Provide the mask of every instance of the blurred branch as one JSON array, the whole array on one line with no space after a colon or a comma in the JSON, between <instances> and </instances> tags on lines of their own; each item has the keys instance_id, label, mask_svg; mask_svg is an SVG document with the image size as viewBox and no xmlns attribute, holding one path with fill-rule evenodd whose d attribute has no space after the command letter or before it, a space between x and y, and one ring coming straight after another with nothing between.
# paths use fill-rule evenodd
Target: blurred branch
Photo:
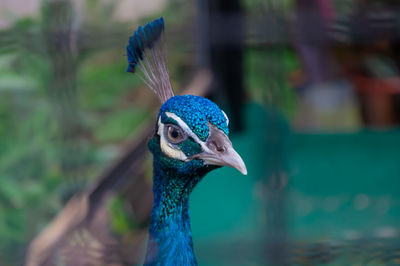
<instances>
[{"instance_id":1,"label":"blurred branch","mask_svg":"<svg viewBox=\"0 0 400 266\"><path fill-rule=\"evenodd\" d=\"M26 266L55 265L54 260L58 260L57 256L69 245L67 240L78 230L84 229L87 234L91 233L91 237L97 238L103 248L95 249L105 255L111 252L103 243L111 240L106 240L100 241L98 234L103 233L92 229L100 227L98 217L104 210L104 203L114 194L133 187L136 194L132 201L133 208L140 208L140 205L144 205L147 210L137 211L133 210L133 213L141 213L144 217L137 217L141 220L148 220L151 209L152 193L150 184L144 181L145 175L145 163L147 148L147 138L152 134L154 126L150 123L142 126L141 132L133 138L126 151L113 165L97 178L95 182L82 193L71 198L64 208L42 232L32 241L27 254L26 262ZM182 94L195 93L202 96L207 90L211 81L209 70L200 70L194 77L187 87L188 89ZM132 250L130 256L135 253L136 264L140 260L141 250L139 245L136 250ZM77 254L75 258L70 258L71 262L66 265L76 265L80 258ZM110 233L105 239L114 238ZM120 255L119 260L124 260L124 256ZM142 232L147 231L145 227ZM138 236L143 236L140 232Z\"/></svg>"},{"instance_id":2,"label":"blurred branch","mask_svg":"<svg viewBox=\"0 0 400 266\"><path fill-rule=\"evenodd\" d=\"M43 230L41 234L33 240L30 246L29 252L26 265L29 266L41 265L44 260L51 255L52 249L67 232L81 223L86 216L88 209L88 198L86 194L82 194L73 197L67 204L64 208L47 227Z\"/></svg>"}]
</instances>

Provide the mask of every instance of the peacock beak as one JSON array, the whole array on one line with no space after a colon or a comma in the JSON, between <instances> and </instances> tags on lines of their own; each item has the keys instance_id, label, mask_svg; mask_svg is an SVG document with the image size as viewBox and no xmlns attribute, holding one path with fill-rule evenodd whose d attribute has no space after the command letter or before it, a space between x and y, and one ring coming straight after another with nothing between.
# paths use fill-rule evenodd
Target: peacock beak
<instances>
[{"instance_id":1,"label":"peacock beak","mask_svg":"<svg viewBox=\"0 0 400 266\"><path fill-rule=\"evenodd\" d=\"M236 169L242 173L243 175L247 175L247 171L246 166L240 155L235 151L233 147L231 142L226 134L215 126L209 123L210 134L206 142L206 149L202 153L192 156L196 158L203 160L205 164L212 165L224 166L228 166Z\"/></svg>"}]
</instances>

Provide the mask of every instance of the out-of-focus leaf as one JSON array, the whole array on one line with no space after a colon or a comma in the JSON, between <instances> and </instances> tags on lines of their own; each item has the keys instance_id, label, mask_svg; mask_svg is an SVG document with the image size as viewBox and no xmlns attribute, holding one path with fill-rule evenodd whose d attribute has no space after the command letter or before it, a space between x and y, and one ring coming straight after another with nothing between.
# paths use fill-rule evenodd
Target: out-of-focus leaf
<instances>
[{"instance_id":1,"label":"out-of-focus leaf","mask_svg":"<svg viewBox=\"0 0 400 266\"><path fill-rule=\"evenodd\" d=\"M149 113L148 111L142 108L128 108L130 109L121 110L113 113L108 116L103 118L101 123L97 125L95 133L96 137L99 141L107 141L105 142L114 141L120 141L126 138L131 135L138 126L148 117Z\"/></svg>"},{"instance_id":2,"label":"out-of-focus leaf","mask_svg":"<svg viewBox=\"0 0 400 266\"><path fill-rule=\"evenodd\" d=\"M7 74L5 75L0 75L0 91L8 91L12 92L19 91L29 91L34 89L37 88L37 84L36 80L26 77L22 77L18 75L14 74Z\"/></svg>"},{"instance_id":3,"label":"out-of-focus leaf","mask_svg":"<svg viewBox=\"0 0 400 266\"><path fill-rule=\"evenodd\" d=\"M114 52L110 53L105 53L91 57L91 60L83 63L79 76L79 82L84 90L80 91L81 98L80 96L81 103L84 108L101 109L115 107L116 101L121 95L133 90L137 84L142 84L141 80L137 77L133 78L133 76L125 71L126 66L125 57L116 57Z\"/></svg>"},{"instance_id":4,"label":"out-of-focus leaf","mask_svg":"<svg viewBox=\"0 0 400 266\"><path fill-rule=\"evenodd\" d=\"M2 54L0 57L0 70L1 72L5 71L9 71L10 67L11 67L13 62L16 60L17 56L17 54L13 53L9 53L11 54Z\"/></svg>"},{"instance_id":5,"label":"out-of-focus leaf","mask_svg":"<svg viewBox=\"0 0 400 266\"><path fill-rule=\"evenodd\" d=\"M126 207L126 202L123 198L119 197L114 197L107 202L108 211L110 212L111 226L114 232L121 235L125 234L130 231L134 228L134 220L133 216L129 214L129 210Z\"/></svg>"},{"instance_id":6,"label":"out-of-focus leaf","mask_svg":"<svg viewBox=\"0 0 400 266\"><path fill-rule=\"evenodd\" d=\"M4 178L0 179L1 184L0 189L1 201L3 205L4 203L6 207L17 208L22 206L24 201L23 198L24 196L20 188L19 184L9 177L2 177Z\"/></svg>"}]
</instances>

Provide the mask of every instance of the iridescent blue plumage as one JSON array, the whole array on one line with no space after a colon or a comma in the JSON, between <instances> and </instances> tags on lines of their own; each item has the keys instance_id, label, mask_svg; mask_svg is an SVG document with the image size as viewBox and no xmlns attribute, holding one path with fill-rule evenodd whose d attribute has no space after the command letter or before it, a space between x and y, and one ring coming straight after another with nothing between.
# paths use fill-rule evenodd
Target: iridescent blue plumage
<instances>
[{"instance_id":1,"label":"iridescent blue plumage","mask_svg":"<svg viewBox=\"0 0 400 266\"><path fill-rule=\"evenodd\" d=\"M136 70L136 67L139 61L143 60L143 56L145 49L152 49L155 43L160 39L162 34L164 30L164 21L162 17L149 23L144 26L139 26L138 30L129 38L129 43L126 48L128 57L128 65L127 72L132 72L133 74Z\"/></svg>"},{"instance_id":2,"label":"iridescent blue plumage","mask_svg":"<svg viewBox=\"0 0 400 266\"><path fill-rule=\"evenodd\" d=\"M197 263L194 255L192 238L191 234L189 212L188 205L190 192L200 180L200 176L186 175L190 170L201 168L200 161L194 162L189 166L182 163L171 161L163 156L156 142L150 142L149 145L154 154L154 163L153 188L154 198L153 209L151 215L151 224L149 230L149 240L146 257L146 265L196 265Z\"/></svg>"},{"instance_id":3,"label":"iridescent blue plumage","mask_svg":"<svg viewBox=\"0 0 400 266\"><path fill-rule=\"evenodd\" d=\"M162 115L162 121L166 120L165 112L170 112L174 113L183 120L198 137L203 141L207 139L209 131L208 122L215 125L227 135L230 133L227 124L227 120L220 108L213 102L203 97L191 95L185 95L183 96L175 96L171 98L163 104L160 110L160 114Z\"/></svg>"},{"instance_id":4,"label":"iridescent blue plumage","mask_svg":"<svg viewBox=\"0 0 400 266\"><path fill-rule=\"evenodd\" d=\"M143 75L141 77L146 83L159 97L162 103L174 95L170 81L164 53L164 46L162 43L164 28L164 21L162 17L160 18L148 23L143 27L141 25L129 39L129 43L126 48L127 52L128 62L127 72L135 73L139 67Z\"/></svg>"},{"instance_id":5,"label":"iridescent blue plumage","mask_svg":"<svg viewBox=\"0 0 400 266\"><path fill-rule=\"evenodd\" d=\"M164 57L161 41L164 25L163 19L161 18L138 28L138 29L130 39L127 47L128 57L128 72L135 72L136 67L140 68L144 75L143 79L161 100L162 104L156 122L154 135L149 142L149 148L153 155L153 188L154 200L149 231L149 241L144 265L197 265L193 249L188 206L190 193L199 181L210 171L222 166L231 166L246 174L247 170L242 160L233 148L228 136L229 132L227 117L217 105L209 100L199 96L190 95L174 96L169 80L169 76Z\"/></svg>"}]
</instances>

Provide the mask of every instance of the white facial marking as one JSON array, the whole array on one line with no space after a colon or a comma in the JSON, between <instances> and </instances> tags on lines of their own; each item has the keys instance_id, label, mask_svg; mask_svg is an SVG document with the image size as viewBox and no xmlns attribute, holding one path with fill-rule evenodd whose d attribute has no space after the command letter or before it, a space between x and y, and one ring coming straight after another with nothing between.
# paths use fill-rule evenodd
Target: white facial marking
<instances>
[{"instance_id":1,"label":"white facial marking","mask_svg":"<svg viewBox=\"0 0 400 266\"><path fill-rule=\"evenodd\" d=\"M158 131L157 133L160 137L160 146L162 151L169 157L183 161L187 161L188 160L187 156L183 152L183 151L178 148L174 145L168 142L165 135L164 125L161 121L161 116L158 121ZM175 120L184 132L202 147L203 152L212 153L212 151L207 147L206 142L201 141L198 137L189 127L182 119L175 114L170 112L165 112L166 116ZM225 113L224 114L226 117Z\"/></svg>"},{"instance_id":2,"label":"white facial marking","mask_svg":"<svg viewBox=\"0 0 400 266\"><path fill-rule=\"evenodd\" d=\"M229 125L229 119L225 112L222 110L221 110L227 121L227 125Z\"/></svg>"},{"instance_id":3,"label":"white facial marking","mask_svg":"<svg viewBox=\"0 0 400 266\"><path fill-rule=\"evenodd\" d=\"M207 147L205 142L201 141L196 134L192 132L192 131L186 123L179 117L175 114L174 113L166 112L165 114L170 118L174 119L179 125L182 129L184 131L188 134L189 137L191 137L202 147L203 151L210 152L212 151Z\"/></svg>"},{"instance_id":4,"label":"white facial marking","mask_svg":"<svg viewBox=\"0 0 400 266\"><path fill-rule=\"evenodd\" d=\"M164 125L161 121L161 116L158 121L158 131L157 133L160 137L160 146L163 153L172 158L177 159L182 161L186 161L187 160L187 156L179 149L178 149L168 142L164 134L165 130L164 129Z\"/></svg>"}]
</instances>

